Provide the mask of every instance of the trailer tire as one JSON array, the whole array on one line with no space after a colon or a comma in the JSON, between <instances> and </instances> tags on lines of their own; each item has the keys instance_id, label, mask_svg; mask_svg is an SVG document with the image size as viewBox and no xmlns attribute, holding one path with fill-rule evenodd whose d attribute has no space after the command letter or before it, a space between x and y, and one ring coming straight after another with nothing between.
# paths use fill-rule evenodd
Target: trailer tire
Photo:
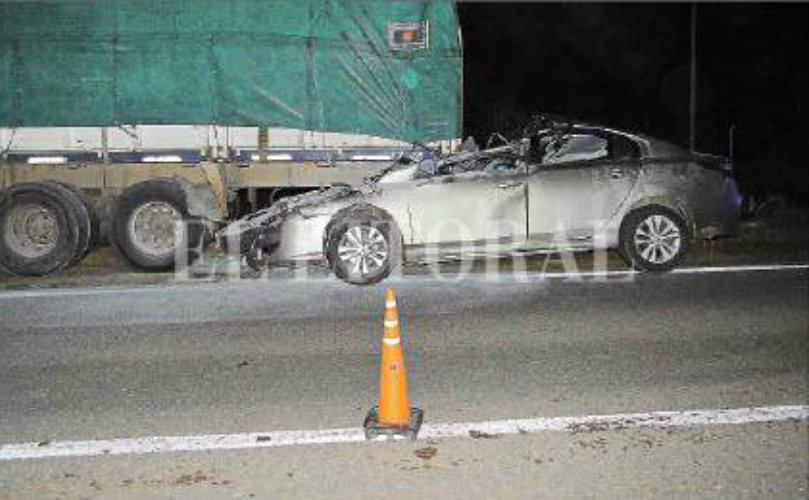
<instances>
[{"instance_id":1,"label":"trailer tire","mask_svg":"<svg viewBox=\"0 0 809 500\"><path fill-rule=\"evenodd\" d=\"M81 189L69 184L58 182L56 183L71 191L81 203L86 211L89 222L89 228L88 251L93 248L98 247L101 243L101 229L100 218L94 204L92 203L90 199Z\"/></svg>"},{"instance_id":2,"label":"trailer tire","mask_svg":"<svg viewBox=\"0 0 809 500\"><path fill-rule=\"evenodd\" d=\"M149 271L162 271L171 269L183 264L190 264L201 256L201 251L208 240L200 219L189 214L186 194L179 181L172 179L152 179L134 185L125 190L116 202L112 218L112 241L121 254L131 263L138 268ZM185 263L176 262L177 255L184 255L178 252L178 244L187 258Z\"/></svg>"},{"instance_id":3,"label":"trailer tire","mask_svg":"<svg viewBox=\"0 0 809 500\"><path fill-rule=\"evenodd\" d=\"M10 273L26 276L42 276L64 269L77 261L77 256L82 256L89 234L89 221L82 218L81 201L69 190L55 182L18 184L7 189L0 197L0 265Z\"/></svg>"},{"instance_id":4,"label":"trailer tire","mask_svg":"<svg viewBox=\"0 0 809 500\"><path fill-rule=\"evenodd\" d=\"M98 221L94 210L85 196L81 191L73 186L59 182L53 181L46 181L44 184L55 186L55 190L63 197L65 202L77 216L77 226L79 233L79 238L77 247L73 257L67 267L74 265L82 260L90 249L98 229Z\"/></svg>"}]
</instances>

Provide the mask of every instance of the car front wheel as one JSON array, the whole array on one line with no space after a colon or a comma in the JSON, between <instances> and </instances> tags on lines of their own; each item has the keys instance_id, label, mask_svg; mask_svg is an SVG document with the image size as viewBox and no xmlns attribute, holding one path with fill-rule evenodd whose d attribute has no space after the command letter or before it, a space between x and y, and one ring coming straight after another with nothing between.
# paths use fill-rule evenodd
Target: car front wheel
<instances>
[{"instance_id":1,"label":"car front wheel","mask_svg":"<svg viewBox=\"0 0 809 500\"><path fill-rule=\"evenodd\" d=\"M328 232L327 255L330 266L338 277L352 284L371 284L381 281L389 275L399 260L400 245L397 231L393 222L370 211L358 210L338 218Z\"/></svg>"},{"instance_id":2,"label":"car front wheel","mask_svg":"<svg viewBox=\"0 0 809 500\"><path fill-rule=\"evenodd\" d=\"M636 210L628 215L621 227L620 236L620 252L626 263L637 270L658 272L669 271L678 265L684 258L688 243L687 228L681 217L673 211L663 207L653 206Z\"/></svg>"}]
</instances>

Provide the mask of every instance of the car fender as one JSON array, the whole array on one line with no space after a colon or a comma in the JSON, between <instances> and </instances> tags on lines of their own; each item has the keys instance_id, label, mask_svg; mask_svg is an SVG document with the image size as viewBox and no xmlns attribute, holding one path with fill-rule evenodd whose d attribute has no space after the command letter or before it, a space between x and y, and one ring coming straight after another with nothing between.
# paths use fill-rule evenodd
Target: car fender
<instances>
[{"instance_id":1,"label":"car fender","mask_svg":"<svg viewBox=\"0 0 809 500\"><path fill-rule=\"evenodd\" d=\"M633 200L627 205L618 222L619 227L628 214L641 208L653 205L661 206L671 210L682 217L687 227L692 238L696 232L696 224L693 216L687 208L685 201L677 197L667 193L655 193L645 192L643 195Z\"/></svg>"}]
</instances>

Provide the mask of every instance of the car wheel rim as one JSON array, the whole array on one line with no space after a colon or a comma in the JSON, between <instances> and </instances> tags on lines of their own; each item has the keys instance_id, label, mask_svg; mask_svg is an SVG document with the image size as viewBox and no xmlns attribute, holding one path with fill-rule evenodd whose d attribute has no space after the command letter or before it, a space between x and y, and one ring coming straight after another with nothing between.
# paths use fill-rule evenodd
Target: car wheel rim
<instances>
[{"instance_id":1,"label":"car wheel rim","mask_svg":"<svg viewBox=\"0 0 809 500\"><path fill-rule=\"evenodd\" d=\"M53 251L59 236L59 227L55 212L51 209L36 203L26 203L12 208L8 213L3 236L6 245L17 254L30 259L41 257Z\"/></svg>"},{"instance_id":2,"label":"car wheel rim","mask_svg":"<svg viewBox=\"0 0 809 500\"><path fill-rule=\"evenodd\" d=\"M637 252L644 260L656 264L665 264L677 256L681 247L681 233L677 224L669 217L657 214L646 217L637 227L634 236L634 241Z\"/></svg>"},{"instance_id":3,"label":"car wheel rim","mask_svg":"<svg viewBox=\"0 0 809 500\"><path fill-rule=\"evenodd\" d=\"M149 202L140 206L134 211L129 219L128 229L131 242L140 252L152 255L163 255L173 251L182 231L182 216L174 206L166 202Z\"/></svg>"},{"instance_id":4,"label":"car wheel rim","mask_svg":"<svg viewBox=\"0 0 809 500\"><path fill-rule=\"evenodd\" d=\"M345 232L338 246L338 255L345 268L353 274L370 275L382 268L387 260L389 252L387 241L381 231L374 227L368 226L352 226Z\"/></svg>"}]
</instances>

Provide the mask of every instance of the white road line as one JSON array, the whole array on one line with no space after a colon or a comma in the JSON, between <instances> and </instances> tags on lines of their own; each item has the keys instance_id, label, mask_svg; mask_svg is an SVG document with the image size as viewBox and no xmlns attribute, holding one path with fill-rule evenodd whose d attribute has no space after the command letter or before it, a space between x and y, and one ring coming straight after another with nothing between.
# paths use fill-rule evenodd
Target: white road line
<instances>
[{"instance_id":1,"label":"white road line","mask_svg":"<svg viewBox=\"0 0 809 500\"><path fill-rule=\"evenodd\" d=\"M434 281L461 282L465 280L476 279L487 281L523 281L533 279L569 279L592 278L610 278L642 275L646 273L630 269L625 270L599 271L576 271L572 272L562 271L545 272L541 271L529 271L523 272L515 271L511 273L472 273L462 278L454 276L447 278L437 275L404 276L390 279L402 282L422 278ZM781 265L729 266L695 267L677 268L668 273L673 275L686 274L732 273L747 272L772 271L804 270L809 269L809 264L784 264ZM656 274L663 277L667 274Z\"/></svg>"},{"instance_id":2,"label":"white road line","mask_svg":"<svg viewBox=\"0 0 809 500\"><path fill-rule=\"evenodd\" d=\"M769 271L800 270L809 269L809 264L784 264L782 265L765 265L731 266L693 267L676 268L669 273L671 274L697 274L750 272ZM628 270L598 271L591 271L569 272L562 271L554 272L541 272L531 271L523 274L528 277L561 278L571 279L574 278L587 278L612 277L636 275L640 275L644 274L643 272L629 269ZM503 275L509 277L508 272ZM516 272L515 276L520 276Z\"/></svg>"},{"instance_id":3,"label":"white road line","mask_svg":"<svg viewBox=\"0 0 809 500\"><path fill-rule=\"evenodd\" d=\"M159 291L181 291L185 285L161 284L163 285L147 285L128 287L120 287L116 286L106 287L100 286L96 288L68 288L37 290L12 290L0 292L0 299L39 298L67 296L87 296L108 295L124 293L141 293Z\"/></svg>"},{"instance_id":4,"label":"white road line","mask_svg":"<svg viewBox=\"0 0 809 500\"><path fill-rule=\"evenodd\" d=\"M765 422L809 421L809 406L771 406L729 409L666 411L604 415L520 419L463 423L425 424L419 434L420 439L468 437L475 433L495 435L556 431L581 432L639 428L665 428L716 425L734 425ZM10 444L0 445L0 462L65 457L80 457L110 455L247 449L272 447L365 442L364 430L360 428L322 430L278 431L258 433L130 438L121 439Z\"/></svg>"},{"instance_id":5,"label":"white road line","mask_svg":"<svg viewBox=\"0 0 809 500\"><path fill-rule=\"evenodd\" d=\"M784 264L782 265L759 265L737 266L692 267L673 269L672 273L677 274L690 274L713 273L742 272L767 271L786 270L809 269L809 264Z\"/></svg>"},{"instance_id":6,"label":"white road line","mask_svg":"<svg viewBox=\"0 0 809 500\"><path fill-rule=\"evenodd\" d=\"M241 280L236 282L223 281L219 282L204 281L200 282L187 282L125 287L69 288L37 290L14 290L0 291L0 300L9 299L42 298L64 296L90 296L129 293L164 292L207 289L216 291L231 287L260 286L269 282L254 280ZM459 281L480 279L485 281L496 280L514 280L551 278L555 279L606 278L644 274L633 270L612 270L614 271L548 272L539 272L535 271L491 274L483 273L471 273L461 279L454 277L446 280L439 275L406 275L389 279L392 283L425 280ZM809 264L785 264L775 265L725 266L676 268L670 274L696 274L799 270L809 269ZM339 284L335 277L326 276L306 278L310 281L321 283L328 281ZM274 284L278 284L280 280L270 280Z\"/></svg>"}]
</instances>

